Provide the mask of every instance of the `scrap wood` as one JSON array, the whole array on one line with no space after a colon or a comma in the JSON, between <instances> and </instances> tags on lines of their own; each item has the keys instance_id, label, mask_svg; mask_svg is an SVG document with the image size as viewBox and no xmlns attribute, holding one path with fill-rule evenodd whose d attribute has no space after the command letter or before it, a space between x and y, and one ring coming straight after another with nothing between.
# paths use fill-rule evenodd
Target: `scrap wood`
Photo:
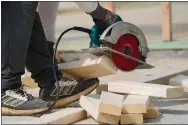
<instances>
[{"instance_id":1,"label":"scrap wood","mask_svg":"<svg viewBox=\"0 0 188 125\"><path fill-rule=\"evenodd\" d=\"M146 113L149 105L150 105L150 100L149 96L133 95L129 95L125 96L125 99L123 103L123 108L122 112L125 113L138 113L136 114L142 113Z\"/></svg>"},{"instance_id":2,"label":"scrap wood","mask_svg":"<svg viewBox=\"0 0 188 125\"><path fill-rule=\"evenodd\" d=\"M115 74L117 73L117 68L114 64L109 58L105 56L100 56L102 57L93 58L89 58L76 61L66 62L68 63L62 63L58 65L59 68L65 72L66 72L74 76L74 77L83 78L94 78L104 76Z\"/></svg>"},{"instance_id":3,"label":"scrap wood","mask_svg":"<svg viewBox=\"0 0 188 125\"><path fill-rule=\"evenodd\" d=\"M146 119L154 119L160 117L160 113L158 108L151 106L149 106L146 113L143 114L145 120Z\"/></svg>"},{"instance_id":4,"label":"scrap wood","mask_svg":"<svg viewBox=\"0 0 188 125\"><path fill-rule=\"evenodd\" d=\"M132 94L143 95L156 97L173 98L178 97L182 97L184 93L183 88L178 86L163 85L147 83L134 82L130 81L115 81L113 82L109 82L108 87L108 91L119 93L125 93Z\"/></svg>"},{"instance_id":5,"label":"scrap wood","mask_svg":"<svg viewBox=\"0 0 188 125\"><path fill-rule=\"evenodd\" d=\"M95 120L102 123L113 124L118 124L120 119L120 117L119 116L111 115L103 113L100 113L98 110L98 106L100 102L100 100L98 99L93 98L85 96L81 96L79 103L81 107L87 111Z\"/></svg>"},{"instance_id":6,"label":"scrap wood","mask_svg":"<svg viewBox=\"0 0 188 125\"><path fill-rule=\"evenodd\" d=\"M131 81L148 83L161 84L168 85L169 83L169 79L170 79L180 74L184 74L184 73L188 72L188 66L186 62L188 62L188 60L184 60L178 59L171 61L173 60L166 60L164 66L162 67L155 63L161 62L161 60L156 60L156 59L151 62L147 62L153 65L155 64L155 68L151 69L136 69L132 71L125 72L121 71L118 71L117 74L113 75L109 77L107 76L98 78L102 81L101 87L98 87L97 89L97 93L99 94L103 91L107 91L108 86L108 82L111 81L117 80L122 80Z\"/></svg>"},{"instance_id":7,"label":"scrap wood","mask_svg":"<svg viewBox=\"0 0 188 125\"><path fill-rule=\"evenodd\" d=\"M121 117L120 123L123 124L142 124L143 122L143 114L122 114Z\"/></svg>"},{"instance_id":8,"label":"scrap wood","mask_svg":"<svg viewBox=\"0 0 188 125\"><path fill-rule=\"evenodd\" d=\"M112 115L121 116L122 112L122 108L124 96L122 95L108 92L104 92L104 90L101 95L100 101L99 105L98 110L100 113L110 114Z\"/></svg>"},{"instance_id":9,"label":"scrap wood","mask_svg":"<svg viewBox=\"0 0 188 125\"><path fill-rule=\"evenodd\" d=\"M87 114L85 110L81 108L63 108L59 110L51 113L45 114L39 118L37 118L37 117L29 121L27 120L21 121L17 123L19 124L32 124L30 123L35 124L70 124L83 119L87 118Z\"/></svg>"},{"instance_id":10,"label":"scrap wood","mask_svg":"<svg viewBox=\"0 0 188 125\"><path fill-rule=\"evenodd\" d=\"M178 86L182 86L182 87L185 89L183 90L188 92L188 76L183 75L179 75L169 80L169 84L171 85Z\"/></svg>"}]
</instances>

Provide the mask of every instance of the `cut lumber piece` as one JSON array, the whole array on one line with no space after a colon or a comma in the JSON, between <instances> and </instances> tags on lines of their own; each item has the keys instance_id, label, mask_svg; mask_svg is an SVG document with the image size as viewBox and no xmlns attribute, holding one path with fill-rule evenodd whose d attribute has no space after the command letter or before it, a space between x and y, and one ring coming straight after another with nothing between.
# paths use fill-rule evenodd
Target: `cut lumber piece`
<instances>
[{"instance_id":1,"label":"cut lumber piece","mask_svg":"<svg viewBox=\"0 0 188 125\"><path fill-rule=\"evenodd\" d=\"M95 120L92 118L86 118L88 119L81 120L74 123L72 124L81 124L81 125L85 124L89 125L90 124L102 124L104 123L100 123Z\"/></svg>"},{"instance_id":2,"label":"cut lumber piece","mask_svg":"<svg viewBox=\"0 0 188 125\"><path fill-rule=\"evenodd\" d=\"M149 107L150 101L149 96L132 95L127 95L125 98L124 102L123 103L123 108L122 112L125 113L146 113L147 111L148 105Z\"/></svg>"},{"instance_id":3,"label":"cut lumber piece","mask_svg":"<svg viewBox=\"0 0 188 125\"><path fill-rule=\"evenodd\" d=\"M123 99L125 97L122 95L116 94L108 92L104 92L104 90L101 95L99 106L98 111L101 113L109 114L119 116L121 116Z\"/></svg>"},{"instance_id":4,"label":"cut lumber piece","mask_svg":"<svg viewBox=\"0 0 188 125\"><path fill-rule=\"evenodd\" d=\"M87 113L84 109L80 108L64 108L49 114L45 114L39 118L34 118L30 120L25 120L18 123L21 124L32 124L30 123L35 124L70 124L83 119L87 118ZM20 115L19 119L21 117ZM10 117L12 117L11 115ZM23 117L25 117L24 115Z\"/></svg>"},{"instance_id":5,"label":"cut lumber piece","mask_svg":"<svg viewBox=\"0 0 188 125\"><path fill-rule=\"evenodd\" d=\"M88 58L94 58L99 57L90 53L85 52L78 50L68 50L66 51L61 51L62 55L61 55L63 60L66 62L77 61L75 60L80 60Z\"/></svg>"},{"instance_id":6,"label":"cut lumber piece","mask_svg":"<svg viewBox=\"0 0 188 125\"><path fill-rule=\"evenodd\" d=\"M130 81L115 81L113 82L109 82L108 87L108 91L120 93L126 93L131 94L144 95L156 97L173 98L178 97L182 97L184 93L183 88L178 86L161 85L149 83L132 82Z\"/></svg>"},{"instance_id":7,"label":"cut lumber piece","mask_svg":"<svg viewBox=\"0 0 188 125\"><path fill-rule=\"evenodd\" d=\"M81 60L75 61L64 63L59 64L58 67L64 71L67 72L75 77L88 78L94 78L104 76L111 75L117 73L117 68L114 64L109 58L105 56L100 56L102 57L93 58L89 58Z\"/></svg>"},{"instance_id":8,"label":"cut lumber piece","mask_svg":"<svg viewBox=\"0 0 188 125\"><path fill-rule=\"evenodd\" d=\"M144 113L143 116L145 119L154 119L159 117L160 115L159 109L155 107L151 106L149 106L147 110L147 113Z\"/></svg>"},{"instance_id":9,"label":"cut lumber piece","mask_svg":"<svg viewBox=\"0 0 188 125\"><path fill-rule=\"evenodd\" d=\"M180 75L177 76L169 80L169 84L171 85L178 86L182 86L184 89L184 91L188 91L188 76Z\"/></svg>"},{"instance_id":10,"label":"cut lumber piece","mask_svg":"<svg viewBox=\"0 0 188 125\"><path fill-rule=\"evenodd\" d=\"M121 117L120 123L123 124L139 124L143 123L143 114L122 114Z\"/></svg>"},{"instance_id":11,"label":"cut lumber piece","mask_svg":"<svg viewBox=\"0 0 188 125\"><path fill-rule=\"evenodd\" d=\"M81 96L79 103L81 107L87 111L91 116L92 117L97 121L102 123L113 124L118 124L120 119L120 117L118 116L112 115L101 113L98 112L98 108L100 101L99 99L91 98L92 97Z\"/></svg>"}]
</instances>

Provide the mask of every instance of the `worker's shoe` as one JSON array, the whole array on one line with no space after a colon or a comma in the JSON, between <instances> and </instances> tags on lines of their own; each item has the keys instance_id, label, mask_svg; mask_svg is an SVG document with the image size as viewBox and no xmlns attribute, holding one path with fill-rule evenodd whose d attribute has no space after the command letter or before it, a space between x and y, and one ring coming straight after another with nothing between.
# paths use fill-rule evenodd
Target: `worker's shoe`
<instances>
[{"instance_id":1,"label":"worker's shoe","mask_svg":"<svg viewBox=\"0 0 188 125\"><path fill-rule=\"evenodd\" d=\"M42 100L42 99L31 96L33 95L28 94L21 88L17 89L11 90L6 90L6 91L2 93L1 98L1 102L2 108L1 106L2 114L3 115L32 115L40 113L48 109L48 107L52 105L53 102L47 102Z\"/></svg>"},{"instance_id":2,"label":"worker's shoe","mask_svg":"<svg viewBox=\"0 0 188 125\"><path fill-rule=\"evenodd\" d=\"M71 78L66 77L62 77L60 81L59 79L59 98L54 108L57 108L67 106L67 105L72 103L78 100L81 96L82 95L86 95L90 93L98 86L99 82L98 78L96 78L86 79L78 81ZM45 100L46 101L53 101L56 99L57 89L57 88L54 83L54 85L50 85L47 87L43 89L40 89L39 95L41 99Z\"/></svg>"}]
</instances>

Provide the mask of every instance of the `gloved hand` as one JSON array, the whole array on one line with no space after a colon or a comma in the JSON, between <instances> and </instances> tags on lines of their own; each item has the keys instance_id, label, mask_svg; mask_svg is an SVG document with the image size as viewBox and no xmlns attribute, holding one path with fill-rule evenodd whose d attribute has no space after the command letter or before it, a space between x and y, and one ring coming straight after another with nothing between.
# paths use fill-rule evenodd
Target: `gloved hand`
<instances>
[{"instance_id":1,"label":"gloved hand","mask_svg":"<svg viewBox=\"0 0 188 125\"><path fill-rule=\"evenodd\" d=\"M99 47L102 43L98 40L100 39L100 35L103 33L106 28L115 23L119 21L122 21L121 17L104 8L99 5L98 6L95 11L91 12L93 13L89 13L93 18L93 20L95 24L92 28L92 33L90 35L90 40L91 38L90 44L90 48L95 47Z\"/></svg>"}]
</instances>

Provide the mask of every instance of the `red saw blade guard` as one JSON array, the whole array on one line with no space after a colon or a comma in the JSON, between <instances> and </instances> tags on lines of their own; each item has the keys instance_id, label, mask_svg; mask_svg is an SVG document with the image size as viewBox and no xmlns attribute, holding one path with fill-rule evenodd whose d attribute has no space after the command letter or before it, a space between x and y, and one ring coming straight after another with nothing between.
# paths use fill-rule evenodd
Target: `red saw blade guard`
<instances>
[{"instance_id":1,"label":"red saw blade guard","mask_svg":"<svg viewBox=\"0 0 188 125\"><path fill-rule=\"evenodd\" d=\"M138 40L134 35L130 34L125 34L121 36L118 40L116 44L112 45L112 49L113 49L120 52L130 56L137 59L141 60L141 54L139 50L139 42ZM128 58L123 57L120 55L113 53L112 54L112 58L115 64L118 68L122 70L127 71L134 69L138 64L139 66L139 62L137 62Z\"/></svg>"}]
</instances>

